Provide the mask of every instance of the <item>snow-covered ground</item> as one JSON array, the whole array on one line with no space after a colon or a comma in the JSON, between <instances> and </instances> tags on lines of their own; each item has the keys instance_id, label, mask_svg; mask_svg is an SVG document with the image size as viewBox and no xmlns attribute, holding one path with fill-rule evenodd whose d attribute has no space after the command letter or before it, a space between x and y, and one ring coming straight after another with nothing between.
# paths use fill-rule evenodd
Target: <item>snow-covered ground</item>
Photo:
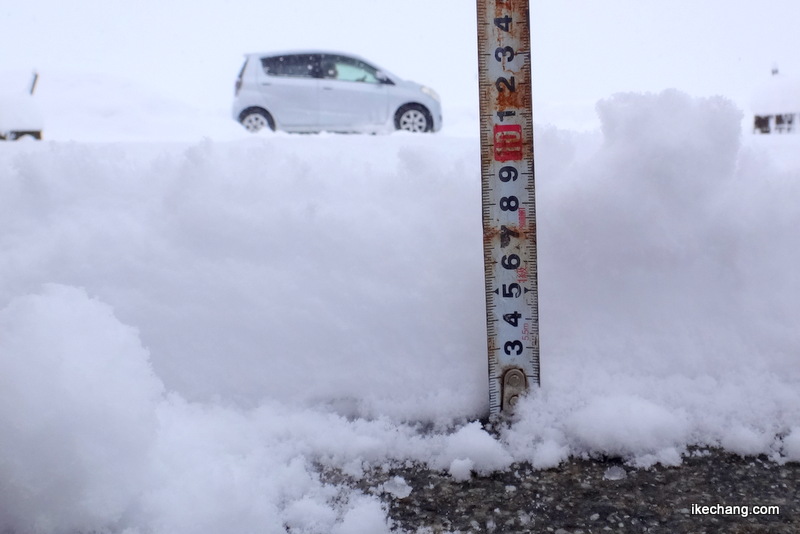
<instances>
[{"instance_id":1,"label":"snow-covered ground","mask_svg":"<svg viewBox=\"0 0 800 534\"><path fill-rule=\"evenodd\" d=\"M602 131L569 131L538 124L536 143L542 367L542 388L520 405L517 421L495 441L475 421L486 412L487 392L478 141L475 110L445 107L445 128L439 135L246 135L224 109L199 110L114 78L52 74L37 90L46 119L45 142L0 143L0 448L0 527L22 532L123 531L128 534L229 532L378 534L388 532L387 516L376 497L321 482L316 466L334 466L356 476L367 467L414 460L449 472L457 478L509 468L515 460L550 468L571 455L618 454L637 467L678 463L689 444L716 446L741 454L767 454L777 462L800 459L800 136L752 136L740 108L723 98L695 99L677 91L611 96L597 105ZM401 480L386 491L405 490Z\"/></svg>"}]
</instances>

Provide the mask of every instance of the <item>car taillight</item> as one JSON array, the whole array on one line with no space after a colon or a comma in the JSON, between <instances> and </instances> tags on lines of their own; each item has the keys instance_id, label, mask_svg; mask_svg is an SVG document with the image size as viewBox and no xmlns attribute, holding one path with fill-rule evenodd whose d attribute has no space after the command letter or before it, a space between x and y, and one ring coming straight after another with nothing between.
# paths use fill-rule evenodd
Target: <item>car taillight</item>
<instances>
[{"instance_id":1,"label":"car taillight","mask_svg":"<svg viewBox=\"0 0 800 534\"><path fill-rule=\"evenodd\" d=\"M240 90L242 86L242 81L240 77L236 82L235 85L235 96L238 96Z\"/></svg>"}]
</instances>

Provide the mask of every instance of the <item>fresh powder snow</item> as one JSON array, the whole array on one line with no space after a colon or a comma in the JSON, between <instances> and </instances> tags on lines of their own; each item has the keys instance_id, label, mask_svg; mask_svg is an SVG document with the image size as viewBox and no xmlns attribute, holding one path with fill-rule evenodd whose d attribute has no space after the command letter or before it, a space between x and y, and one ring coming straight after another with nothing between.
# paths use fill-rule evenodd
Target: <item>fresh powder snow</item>
<instances>
[{"instance_id":1,"label":"fresh powder snow","mask_svg":"<svg viewBox=\"0 0 800 534\"><path fill-rule=\"evenodd\" d=\"M492 437L478 422L486 413L488 396L477 122L474 111L446 109L445 128L439 135L249 135L227 116L172 103L132 84L111 77L77 78L55 75L39 87L46 141L0 144L0 501L0 530L44 533L112 530L128 534L229 532L387 534L391 526L379 498L322 479L319 468L336 468L353 477L394 464L417 462L464 480L529 462L537 468L553 467L571 456L612 455L627 464L605 475L612 478L657 464L678 465L690 445L719 447L743 455L767 454L774 462L800 461L800 242L800 136L752 136L746 111L725 98L695 98L678 91L612 94L596 105L600 131L570 131L539 123L536 138L542 386L519 405L515 422ZM400 477L386 482L384 490L400 499L413 489Z\"/></svg>"}]
</instances>

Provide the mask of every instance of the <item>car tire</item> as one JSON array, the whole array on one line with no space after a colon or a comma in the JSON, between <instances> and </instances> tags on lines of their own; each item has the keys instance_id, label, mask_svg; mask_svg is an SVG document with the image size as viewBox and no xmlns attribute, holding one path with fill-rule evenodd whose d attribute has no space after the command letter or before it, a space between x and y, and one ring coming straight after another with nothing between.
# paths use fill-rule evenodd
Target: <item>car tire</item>
<instances>
[{"instance_id":1,"label":"car tire","mask_svg":"<svg viewBox=\"0 0 800 534\"><path fill-rule=\"evenodd\" d=\"M19 132L9 132L7 139L11 141L21 140L26 137L29 137L35 140L41 140L42 136L41 131L21 131Z\"/></svg>"},{"instance_id":2,"label":"car tire","mask_svg":"<svg viewBox=\"0 0 800 534\"><path fill-rule=\"evenodd\" d=\"M248 108L241 113L239 117L240 122L250 133L256 133L266 127L273 131L275 130L275 124L271 115L265 110L258 108Z\"/></svg>"},{"instance_id":3,"label":"car tire","mask_svg":"<svg viewBox=\"0 0 800 534\"><path fill-rule=\"evenodd\" d=\"M433 121L429 111L425 107L418 104L406 104L398 109L395 115L395 126L397 130L401 130L418 133L431 131L433 128Z\"/></svg>"}]
</instances>

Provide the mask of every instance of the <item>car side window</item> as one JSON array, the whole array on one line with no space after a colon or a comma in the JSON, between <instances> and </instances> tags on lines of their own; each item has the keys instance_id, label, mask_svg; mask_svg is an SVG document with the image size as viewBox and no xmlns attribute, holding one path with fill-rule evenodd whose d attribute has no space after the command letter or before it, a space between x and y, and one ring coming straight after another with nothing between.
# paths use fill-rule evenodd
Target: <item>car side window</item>
<instances>
[{"instance_id":1,"label":"car side window","mask_svg":"<svg viewBox=\"0 0 800 534\"><path fill-rule=\"evenodd\" d=\"M317 55L309 54L296 54L294 55L287 55L267 57L261 58L262 67L267 75L274 76L289 77L310 78L319 77L319 59Z\"/></svg>"},{"instance_id":2,"label":"car side window","mask_svg":"<svg viewBox=\"0 0 800 534\"><path fill-rule=\"evenodd\" d=\"M381 83L379 78L377 69L359 60L345 56L331 55L325 55L322 59L321 66L323 78L344 81L372 83L377 84Z\"/></svg>"}]
</instances>

